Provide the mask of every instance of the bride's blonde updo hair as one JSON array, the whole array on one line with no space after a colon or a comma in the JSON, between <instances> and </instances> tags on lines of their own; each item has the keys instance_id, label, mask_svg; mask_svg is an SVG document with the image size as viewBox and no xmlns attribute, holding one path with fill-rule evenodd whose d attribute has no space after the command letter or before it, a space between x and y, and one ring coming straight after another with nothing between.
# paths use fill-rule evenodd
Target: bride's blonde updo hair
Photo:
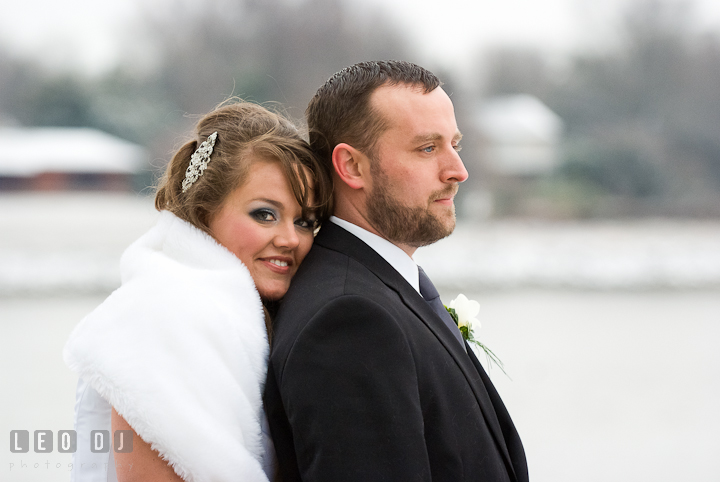
<instances>
[{"instance_id":1,"label":"bride's blonde updo hair","mask_svg":"<svg viewBox=\"0 0 720 482\"><path fill-rule=\"evenodd\" d=\"M257 160L279 162L290 184L298 204L303 208L303 216L310 218L312 212L319 221L328 216L331 182L295 126L282 116L256 104L243 102L221 105L198 122L194 139L184 144L173 157L159 183L155 199L155 207L159 210L167 210L211 235L208 225L211 218L221 207L226 198L246 180L249 167ZM192 156L200 144L215 132L217 136L207 167L201 176L184 192L182 186Z\"/></svg>"}]
</instances>

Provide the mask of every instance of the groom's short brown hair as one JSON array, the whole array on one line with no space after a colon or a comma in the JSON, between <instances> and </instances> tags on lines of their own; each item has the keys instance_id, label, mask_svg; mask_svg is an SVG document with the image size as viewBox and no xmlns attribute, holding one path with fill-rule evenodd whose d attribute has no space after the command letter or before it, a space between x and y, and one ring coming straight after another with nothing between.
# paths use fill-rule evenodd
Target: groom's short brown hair
<instances>
[{"instance_id":1,"label":"groom's short brown hair","mask_svg":"<svg viewBox=\"0 0 720 482\"><path fill-rule=\"evenodd\" d=\"M310 145L329 175L333 172L331 157L335 146L344 142L373 158L376 141L387 127L386 122L379 113L374 111L370 104L370 96L378 88L385 85L405 84L418 87L425 93L431 92L443 83L431 72L409 61L373 61L357 63L336 73L321 86L311 100L305 113L308 125Z\"/></svg>"}]
</instances>

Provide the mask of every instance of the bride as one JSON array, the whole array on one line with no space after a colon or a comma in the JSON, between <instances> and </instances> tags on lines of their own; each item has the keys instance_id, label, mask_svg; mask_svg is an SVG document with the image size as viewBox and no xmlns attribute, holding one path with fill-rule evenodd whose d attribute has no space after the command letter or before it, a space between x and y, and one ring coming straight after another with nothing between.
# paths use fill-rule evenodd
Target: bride
<instances>
[{"instance_id":1,"label":"bride","mask_svg":"<svg viewBox=\"0 0 720 482\"><path fill-rule=\"evenodd\" d=\"M329 181L295 128L288 120L255 104L241 103L222 106L198 121L195 137L176 152L158 189L154 203L161 212L157 225L131 245L121 257L122 286L76 326L64 350L64 360L79 377L75 415L78 447L73 460L73 481L178 481L266 481L275 478L274 455L261 400L271 332L265 303L280 299L313 242L314 230L326 214L325 200L329 199ZM102 445L104 437L115 443Z\"/></svg>"}]
</instances>

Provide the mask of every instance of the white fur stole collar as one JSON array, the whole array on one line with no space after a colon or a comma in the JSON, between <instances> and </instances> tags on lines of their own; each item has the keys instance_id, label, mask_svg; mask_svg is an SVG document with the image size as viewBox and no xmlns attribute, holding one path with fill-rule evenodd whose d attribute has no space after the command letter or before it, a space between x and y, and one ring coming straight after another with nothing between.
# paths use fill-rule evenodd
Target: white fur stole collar
<instances>
[{"instance_id":1,"label":"white fur stole collar","mask_svg":"<svg viewBox=\"0 0 720 482\"><path fill-rule=\"evenodd\" d=\"M263 449L261 427L263 412L261 395L267 368L268 344L261 301L248 271L239 259L208 235L170 213L162 211L158 224L127 249L121 260L122 286L81 322L72 333L64 351L65 362L116 409L143 439L162 455L180 476L189 481L268 481L262 467Z\"/></svg>"}]
</instances>

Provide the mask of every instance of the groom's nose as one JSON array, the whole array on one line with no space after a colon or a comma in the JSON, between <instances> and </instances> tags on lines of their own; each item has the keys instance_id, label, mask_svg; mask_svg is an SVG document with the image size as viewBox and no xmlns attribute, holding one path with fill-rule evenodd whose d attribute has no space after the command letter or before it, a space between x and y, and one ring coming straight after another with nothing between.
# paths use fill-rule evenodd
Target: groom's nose
<instances>
[{"instance_id":1,"label":"groom's nose","mask_svg":"<svg viewBox=\"0 0 720 482\"><path fill-rule=\"evenodd\" d=\"M441 179L444 183L460 183L465 181L468 177L468 173L458 153L455 149L450 149L441 161L441 169L440 173Z\"/></svg>"}]
</instances>

